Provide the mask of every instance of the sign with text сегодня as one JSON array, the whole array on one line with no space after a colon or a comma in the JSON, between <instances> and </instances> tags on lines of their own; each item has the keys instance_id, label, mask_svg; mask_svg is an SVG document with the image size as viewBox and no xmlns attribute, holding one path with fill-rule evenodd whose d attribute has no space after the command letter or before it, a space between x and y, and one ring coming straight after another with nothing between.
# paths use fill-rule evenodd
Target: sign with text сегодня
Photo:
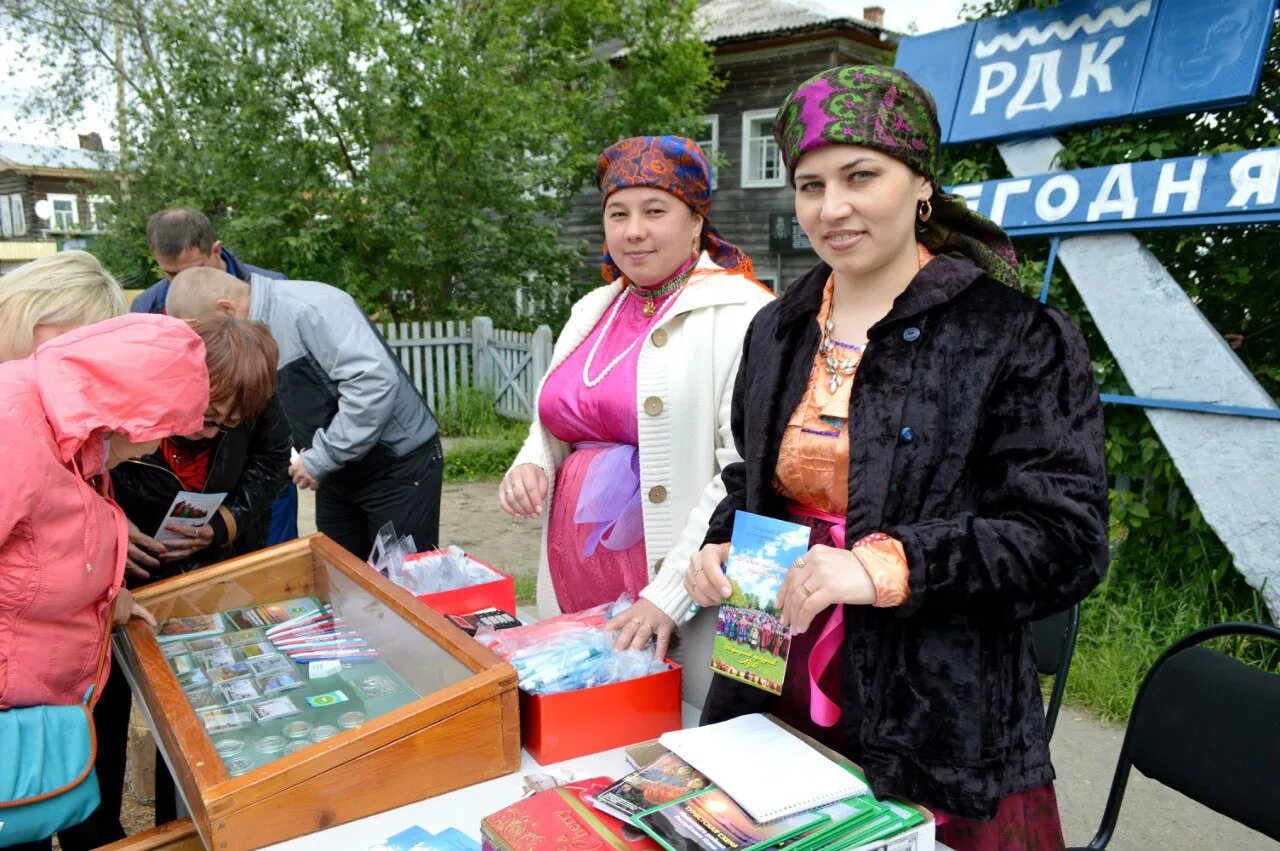
<instances>
[{"instance_id":1,"label":"sign with text \u0441\u0435\u0433\u043e\u0434\u043d\u044f","mask_svg":"<svg viewBox=\"0 0 1280 851\"><path fill-rule=\"evenodd\" d=\"M1055 8L997 17L902 40L895 65L910 74L936 98L944 145L1045 134L1067 127L1123 120L1136 116L1195 111L1245 103L1256 93L1276 0L1065 0Z\"/></svg>"},{"instance_id":2,"label":"sign with text \u0441\u0435\u0433\u043e\u0434\u043d\u044f","mask_svg":"<svg viewBox=\"0 0 1280 851\"><path fill-rule=\"evenodd\" d=\"M1061 235L1112 230L1127 231L1146 229L1241 224L1280 220L1280 147L1247 151L1120 164L950 187L949 191L965 196L970 207L992 219L1012 236Z\"/></svg>"}]
</instances>

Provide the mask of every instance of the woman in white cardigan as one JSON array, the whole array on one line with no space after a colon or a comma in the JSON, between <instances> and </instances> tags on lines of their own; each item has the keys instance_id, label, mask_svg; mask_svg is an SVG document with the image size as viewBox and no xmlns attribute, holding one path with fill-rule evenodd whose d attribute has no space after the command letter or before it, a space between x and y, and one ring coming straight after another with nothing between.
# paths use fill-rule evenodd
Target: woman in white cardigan
<instances>
[{"instance_id":1,"label":"woman in white cardigan","mask_svg":"<svg viewBox=\"0 0 1280 851\"><path fill-rule=\"evenodd\" d=\"M610 283L587 294L576 304L555 346L550 370L540 386L530 435L499 487L499 502L510 515L543 519L537 591L540 615L582 610L630 592L638 601L607 626L619 631L618 647L640 648L654 640L658 655L665 654L674 630L687 618L692 601L683 587L684 572L706 533L709 517L725 493L719 471L738 459L729 430L730 402L745 330L753 315L774 297L753 278L750 260L705 220L710 202L710 170L701 148L680 136L626 138L601 154L596 179L603 195L606 254L602 272Z\"/></svg>"}]
</instances>

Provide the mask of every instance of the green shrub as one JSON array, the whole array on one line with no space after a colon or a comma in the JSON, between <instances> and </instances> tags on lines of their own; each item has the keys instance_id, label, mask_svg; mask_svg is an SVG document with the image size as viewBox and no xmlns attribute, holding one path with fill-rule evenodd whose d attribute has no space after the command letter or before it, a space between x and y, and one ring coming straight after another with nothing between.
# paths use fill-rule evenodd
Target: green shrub
<instances>
[{"instance_id":1,"label":"green shrub","mask_svg":"<svg viewBox=\"0 0 1280 851\"><path fill-rule=\"evenodd\" d=\"M1174 641L1197 628L1228 621L1271 622L1259 594L1231 567L1224 548L1215 540L1198 542L1185 533L1154 548L1134 545L1122 547L1114 560L1108 578L1083 602L1080 634L1066 689L1066 700L1085 705L1107 721L1124 723L1128 718L1137 689L1151 664ZM1273 644L1247 639L1228 639L1211 646L1269 670L1277 670L1280 658ZM1199 549L1202 555L1188 559L1187 554Z\"/></svg>"}]
</instances>

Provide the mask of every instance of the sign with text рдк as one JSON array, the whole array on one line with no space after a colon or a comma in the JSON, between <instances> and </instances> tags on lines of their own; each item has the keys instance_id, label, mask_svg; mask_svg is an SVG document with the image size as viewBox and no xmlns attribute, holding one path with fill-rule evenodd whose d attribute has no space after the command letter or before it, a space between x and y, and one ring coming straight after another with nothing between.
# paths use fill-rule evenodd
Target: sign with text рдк
<instances>
[{"instance_id":1,"label":"sign with text \u0440\u0434\u043a","mask_svg":"<svg viewBox=\"0 0 1280 851\"><path fill-rule=\"evenodd\" d=\"M945 145L1040 135L1068 127L1124 120L1136 116L1195 111L1246 103L1256 92L1270 32L1276 0L1066 0L1056 8L991 18L901 41L895 63L935 96Z\"/></svg>"}]
</instances>

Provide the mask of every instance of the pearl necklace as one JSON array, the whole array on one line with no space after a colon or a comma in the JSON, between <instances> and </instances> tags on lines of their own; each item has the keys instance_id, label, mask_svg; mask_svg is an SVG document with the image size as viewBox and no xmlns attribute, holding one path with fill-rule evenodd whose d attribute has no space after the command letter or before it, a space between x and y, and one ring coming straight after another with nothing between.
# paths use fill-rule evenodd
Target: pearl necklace
<instances>
[{"instance_id":1,"label":"pearl necklace","mask_svg":"<svg viewBox=\"0 0 1280 851\"><path fill-rule=\"evenodd\" d=\"M582 378L584 385L588 388L593 388L600 384L614 368L626 358L639 342L648 332L648 327L635 339L594 378L590 376L591 368L599 348L606 337L628 295L625 288L615 302L600 332L588 353L583 365ZM661 288L670 293L682 288L693 272L692 266ZM673 296L663 304L661 309L664 313L677 299ZM651 301L646 304L645 316L649 317L658 312L656 308L652 313L647 309L655 303Z\"/></svg>"}]
</instances>

